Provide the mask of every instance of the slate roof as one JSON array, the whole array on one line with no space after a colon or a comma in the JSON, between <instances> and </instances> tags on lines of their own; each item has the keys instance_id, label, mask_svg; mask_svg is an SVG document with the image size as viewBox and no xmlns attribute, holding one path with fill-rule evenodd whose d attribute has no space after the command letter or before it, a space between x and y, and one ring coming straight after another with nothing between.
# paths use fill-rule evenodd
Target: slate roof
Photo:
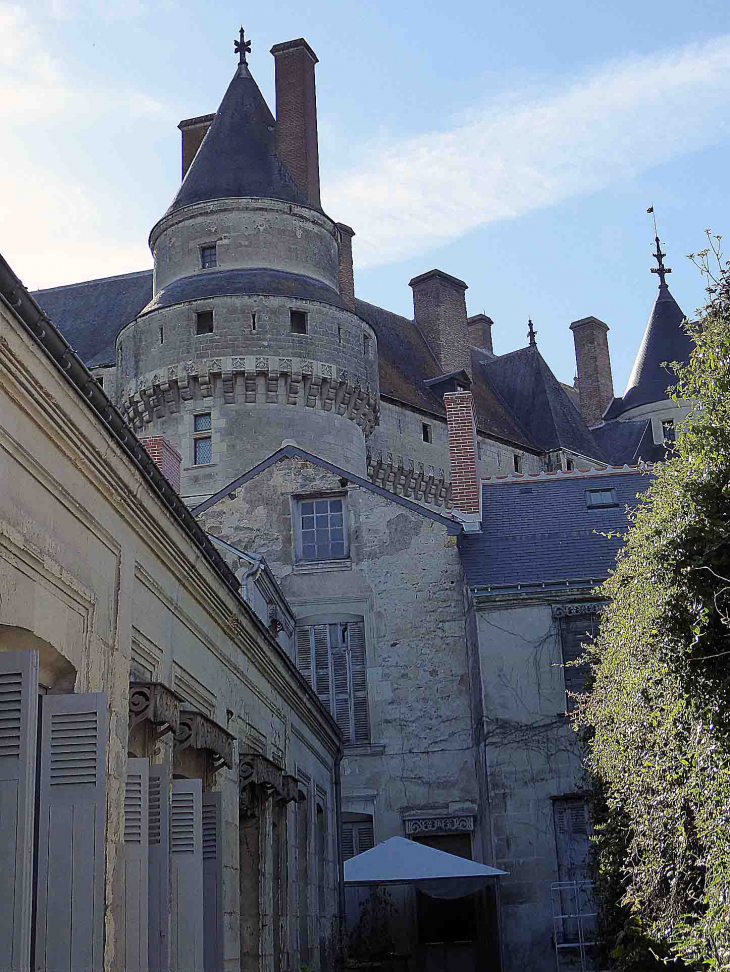
<instances>
[{"instance_id":1,"label":"slate roof","mask_svg":"<svg viewBox=\"0 0 730 972\"><path fill-rule=\"evenodd\" d=\"M356 298L356 311L373 329L377 335L380 366L380 394L404 403L446 417L443 401L437 390L424 385L425 380L441 376L442 372L423 335L414 321ZM475 381L472 387L480 430L537 452L539 449L509 410L483 382ZM482 354L476 349L472 349L473 369L475 373Z\"/></svg>"},{"instance_id":2,"label":"slate roof","mask_svg":"<svg viewBox=\"0 0 730 972\"><path fill-rule=\"evenodd\" d=\"M260 294L308 299L345 308L344 302L336 291L324 283L309 276L262 268L253 269L211 270L194 274L174 281L160 291L144 308L140 313L146 313L190 300L229 295Z\"/></svg>"},{"instance_id":3,"label":"slate roof","mask_svg":"<svg viewBox=\"0 0 730 972\"><path fill-rule=\"evenodd\" d=\"M624 395L613 400L605 415L606 419L614 418L637 406L661 401L666 398L666 389L676 381L673 371L662 366L664 362L688 362L693 344L682 326L685 316L665 284L661 284Z\"/></svg>"},{"instance_id":4,"label":"slate roof","mask_svg":"<svg viewBox=\"0 0 730 972\"><path fill-rule=\"evenodd\" d=\"M605 461L611 464L635 464L640 461L655 463L664 459L666 451L663 446L656 446L653 439L650 419L632 421L612 420L592 430L592 434Z\"/></svg>"},{"instance_id":5,"label":"slate roof","mask_svg":"<svg viewBox=\"0 0 730 972\"><path fill-rule=\"evenodd\" d=\"M570 581L599 582L608 575L622 542L619 538L608 538L598 534L613 531L625 531L627 527L626 506L637 506L636 495L650 487L651 475L617 471L586 475L581 473L491 481L483 485L483 532L460 534L458 544L467 581L471 588L513 588L566 583ZM587 509L586 489L615 489L618 507Z\"/></svg>"},{"instance_id":6,"label":"slate roof","mask_svg":"<svg viewBox=\"0 0 730 972\"><path fill-rule=\"evenodd\" d=\"M481 373L502 402L509 403L511 410L533 441L543 450L569 449L589 458L602 459L600 450L563 386L555 377L536 346L530 346L498 357L481 361Z\"/></svg>"},{"instance_id":7,"label":"slate roof","mask_svg":"<svg viewBox=\"0 0 730 972\"><path fill-rule=\"evenodd\" d=\"M89 368L116 363L115 340L120 329L135 318L152 297L152 269L139 272L104 278L32 292L32 296L59 328L64 336Z\"/></svg>"},{"instance_id":8,"label":"slate roof","mask_svg":"<svg viewBox=\"0 0 730 972\"><path fill-rule=\"evenodd\" d=\"M246 64L240 64L231 82L212 123L167 213L203 201L234 197L268 197L308 206L307 198L295 185L293 178L275 153L275 120Z\"/></svg>"}]
</instances>

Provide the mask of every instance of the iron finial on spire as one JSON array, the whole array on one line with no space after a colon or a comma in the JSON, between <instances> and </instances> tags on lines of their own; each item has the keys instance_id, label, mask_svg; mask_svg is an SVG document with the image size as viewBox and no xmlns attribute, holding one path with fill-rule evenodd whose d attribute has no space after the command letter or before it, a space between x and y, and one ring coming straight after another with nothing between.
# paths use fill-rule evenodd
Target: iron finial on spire
<instances>
[{"instance_id":1,"label":"iron finial on spire","mask_svg":"<svg viewBox=\"0 0 730 972\"><path fill-rule=\"evenodd\" d=\"M537 332L530 317L528 320L528 331L529 347L537 347L536 336Z\"/></svg>"},{"instance_id":2,"label":"iron finial on spire","mask_svg":"<svg viewBox=\"0 0 730 972\"><path fill-rule=\"evenodd\" d=\"M660 287L666 285L666 274L671 273L673 269L664 267L663 260L667 253L662 252L660 242L653 205L647 209L647 213L652 215L654 224L656 249L653 257L657 260L658 267L651 268L651 272L659 275L660 281Z\"/></svg>"},{"instance_id":3,"label":"iron finial on spire","mask_svg":"<svg viewBox=\"0 0 730 972\"><path fill-rule=\"evenodd\" d=\"M243 27L241 25L239 33L239 40L234 42L234 53L239 53L239 64L243 65L247 65L246 54L251 52L251 41L245 39L245 32Z\"/></svg>"}]
</instances>

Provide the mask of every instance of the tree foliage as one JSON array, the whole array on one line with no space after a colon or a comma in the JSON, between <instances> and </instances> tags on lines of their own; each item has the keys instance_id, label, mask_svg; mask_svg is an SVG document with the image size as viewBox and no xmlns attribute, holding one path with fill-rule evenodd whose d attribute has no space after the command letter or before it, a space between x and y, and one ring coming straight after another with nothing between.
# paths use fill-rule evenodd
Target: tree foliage
<instances>
[{"instance_id":1,"label":"tree foliage","mask_svg":"<svg viewBox=\"0 0 730 972\"><path fill-rule=\"evenodd\" d=\"M711 249L698 256L710 278L709 300L696 324L687 325L696 345L689 365L680 369L674 399L696 403L667 461L658 468L650 488L633 513L626 544L602 593L610 600L597 642L588 650L593 669L593 687L579 707L577 721L588 742L588 769L594 780L598 825L595 849L599 886L608 905L619 905L606 914L615 969L643 971L652 967L652 955L694 969L730 969L730 265L721 263L715 276L710 271ZM710 241L719 260L717 236Z\"/></svg>"}]
</instances>

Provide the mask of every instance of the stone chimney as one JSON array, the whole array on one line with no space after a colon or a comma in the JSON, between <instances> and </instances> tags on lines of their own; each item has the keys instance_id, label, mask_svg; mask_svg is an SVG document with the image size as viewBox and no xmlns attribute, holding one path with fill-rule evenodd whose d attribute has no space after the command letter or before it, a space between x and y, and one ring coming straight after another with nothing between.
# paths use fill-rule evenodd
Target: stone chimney
<instances>
[{"instance_id":1,"label":"stone chimney","mask_svg":"<svg viewBox=\"0 0 730 972\"><path fill-rule=\"evenodd\" d=\"M481 349L493 354L492 333L493 320L486 315L481 313L468 318L468 332L469 342L472 347Z\"/></svg>"},{"instance_id":2,"label":"stone chimney","mask_svg":"<svg viewBox=\"0 0 730 972\"><path fill-rule=\"evenodd\" d=\"M471 359L469 349L469 332L465 299L466 283L435 268L412 279L409 284L413 291L415 321L436 357L443 373L465 370L471 378Z\"/></svg>"},{"instance_id":3,"label":"stone chimney","mask_svg":"<svg viewBox=\"0 0 730 972\"><path fill-rule=\"evenodd\" d=\"M216 114L209 114L182 120L178 125L182 135L182 178L183 180Z\"/></svg>"},{"instance_id":4,"label":"stone chimney","mask_svg":"<svg viewBox=\"0 0 730 972\"><path fill-rule=\"evenodd\" d=\"M320 208L320 193L315 76L315 66L318 61L316 54L303 38L275 45L270 50L275 59L276 114L276 151L301 191L305 193L311 206Z\"/></svg>"},{"instance_id":5,"label":"stone chimney","mask_svg":"<svg viewBox=\"0 0 730 972\"><path fill-rule=\"evenodd\" d=\"M354 229L343 223L336 223L339 233L339 284L340 294L347 306L353 311L355 310L355 300L354 275L352 249L352 239L355 234Z\"/></svg>"},{"instance_id":6,"label":"stone chimney","mask_svg":"<svg viewBox=\"0 0 730 972\"><path fill-rule=\"evenodd\" d=\"M182 457L179 453L164 436L156 436L140 437L139 440L145 448L151 458L176 491L180 493L180 480Z\"/></svg>"},{"instance_id":7,"label":"stone chimney","mask_svg":"<svg viewBox=\"0 0 730 972\"><path fill-rule=\"evenodd\" d=\"M607 335L610 327L596 317L590 316L571 323L570 327L574 335L579 396L582 416L589 428L597 426L602 420L603 413L614 396L611 366Z\"/></svg>"},{"instance_id":8,"label":"stone chimney","mask_svg":"<svg viewBox=\"0 0 730 972\"><path fill-rule=\"evenodd\" d=\"M479 530L482 516L481 485L477 470L477 440L475 411L472 393L467 391L445 393L444 397L447 419L449 454L451 465L452 493L452 512L464 525L465 532L475 532Z\"/></svg>"}]
</instances>

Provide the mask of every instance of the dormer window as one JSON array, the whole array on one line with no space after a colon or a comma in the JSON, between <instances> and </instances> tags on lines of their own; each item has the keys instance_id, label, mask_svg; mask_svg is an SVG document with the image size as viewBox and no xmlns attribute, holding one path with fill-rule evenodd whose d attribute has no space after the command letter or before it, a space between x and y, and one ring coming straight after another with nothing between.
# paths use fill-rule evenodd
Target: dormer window
<instances>
[{"instance_id":1,"label":"dormer window","mask_svg":"<svg viewBox=\"0 0 730 972\"><path fill-rule=\"evenodd\" d=\"M615 489L611 488L604 488L602 489L591 489L586 491L586 506L589 508L608 508L618 506Z\"/></svg>"},{"instance_id":2,"label":"dormer window","mask_svg":"<svg viewBox=\"0 0 730 972\"><path fill-rule=\"evenodd\" d=\"M200 249L201 269L207 269L218 267L217 254L217 243L202 245Z\"/></svg>"},{"instance_id":3,"label":"dormer window","mask_svg":"<svg viewBox=\"0 0 730 972\"><path fill-rule=\"evenodd\" d=\"M676 441L676 428L672 419L662 421L662 428L663 440L666 442L672 442Z\"/></svg>"}]
</instances>

